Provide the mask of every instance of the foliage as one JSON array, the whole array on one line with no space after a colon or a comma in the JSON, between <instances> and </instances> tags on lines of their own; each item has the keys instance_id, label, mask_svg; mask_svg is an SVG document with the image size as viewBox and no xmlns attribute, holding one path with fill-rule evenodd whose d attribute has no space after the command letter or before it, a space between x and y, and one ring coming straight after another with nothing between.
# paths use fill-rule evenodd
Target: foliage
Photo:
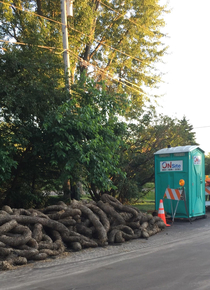
<instances>
[{"instance_id":1,"label":"foliage","mask_svg":"<svg viewBox=\"0 0 210 290\"><path fill-rule=\"evenodd\" d=\"M7 45L7 49L2 55L0 62L0 69L2 73L0 76L0 118L1 122L0 129L0 157L2 164L0 175L0 193L1 199L7 198L4 202L13 203L18 206L22 206L23 202L27 206L42 204L43 200L43 194L40 190L46 182L50 183L57 175L56 170L49 167L49 161L50 157L46 154L42 136L42 131L43 123L47 113L53 110L69 98L68 94L63 89L64 79L60 74L61 65L59 60L55 58L47 51L41 51L34 47L26 46L20 49L14 49Z\"/></svg>"},{"instance_id":2,"label":"foliage","mask_svg":"<svg viewBox=\"0 0 210 290\"><path fill-rule=\"evenodd\" d=\"M13 167L16 168L17 166L17 162L15 162L12 158L12 152L15 152L16 150L15 146L12 143L8 135L8 129L3 122L0 126L0 132L4 131L5 132L3 136L3 133L0 134L1 138L0 139L0 165L1 163L0 170L0 184L4 184L5 182L11 178L11 171ZM5 131L3 128L5 127Z\"/></svg>"},{"instance_id":3,"label":"foliage","mask_svg":"<svg viewBox=\"0 0 210 290\"><path fill-rule=\"evenodd\" d=\"M184 116L182 120L171 119L170 117L161 115L157 116L153 110L144 113L137 123L131 123L128 129L124 148L122 146L120 166L122 170L127 175L123 178L116 175L112 180L119 190L118 194L121 201L124 202L131 199L143 197L146 192L142 192L142 189L148 181L149 182L154 181L154 153L161 148L166 148L169 144L173 147L178 146L183 146L188 144L192 145L196 145L195 134L192 130L193 128L188 122Z\"/></svg>"},{"instance_id":4,"label":"foliage","mask_svg":"<svg viewBox=\"0 0 210 290\"><path fill-rule=\"evenodd\" d=\"M0 77L3 81L0 86L1 104L1 117L2 121L0 133L2 145L0 153L0 157L5 160L6 167L2 167L1 178L3 182L0 187L0 194L5 203L19 207L24 205L27 207L36 205L41 207L47 198L46 192L53 190L62 190L62 184L68 177L72 184L81 179L94 198L97 194L97 189L108 190L112 185L109 176L121 171L117 168L118 156L115 152L121 141L120 137L124 129L124 124L117 121L116 115L126 108L127 104L125 96L117 94L108 95L101 84L102 89L96 89L96 83L86 80L74 86L70 100L66 90L61 89L59 84L60 78L56 84L55 74L49 77L49 82L44 78L45 82L43 84L41 72L46 78L45 63L42 67L42 57L38 60L34 55L34 60L39 62L40 72L36 79L36 87L27 79L27 75L34 75L36 69L33 65L29 66L31 58L23 56L18 50L17 54L13 51L5 54L0 63L5 73ZM15 63L15 59L19 69L13 76L9 75L13 68L7 70L8 64ZM39 86L46 86L41 88L41 94L36 93ZM35 89L30 89L30 84ZM8 85L12 81L13 86ZM24 87L21 82L25 82ZM30 102L26 96L30 97Z\"/></svg>"},{"instance_id":5,"label":"foliage","mask_svg":"<svg viewBox=\"0 0 210 290\"><path fill-rule=\"evenodd\" d=\"M80 77L80 82L73 85L71 97L64 88L65 84L61 54L56 54L53 50L41 49L40 45L61 47L61 26L24 11L36 9L40 15L57 18L56 11L60 11L60 2L50 3L42 1L33 2L17 0L12 8L8 5L0 3L0 20L2 24L0 30L1 37L6 40L8 38L26 44L14 46L6 43L2 45L0 65L1 74L0 79L0 112L1 128L0 132L1 142L0 157L2 161L0 195L4 202L14 206L27 206L42 205L46 192L53 190L62 191L62 185L65 180L70 178L72 188L78 180L82 180L88 191L97 198L98 189L107 190L113 186L109 176L121 171L117 168L118 156L115 152L121 141L120 136L124 130L124 124L117 121L117 116L123 114L127 106L126 95L114 93L105 93L106 86L102 82L97 84L87 80L83 73Z\"/></svg>"},{"instance_id":6,"label":"foliage","mask_svg":"<svg viewBox=\"0 0 210 290\"><path fill-rule=\"evenodd\" d=\"M13 7L4 3L11 3L7 0L0 4L0 37L4 40L15 40L18 44L1 43L0 78L0 141L0 160L2 164L0 171L0 196L5 202L18 206L42 205L51 190L62 191L64 183L69 182L72 190L79 180L96 201L102 193L107 192L118 195L121 201L138 196L144 184L154 179L153 155L156 150L168 145L175 146L188 143L195 144L195 137L191 127L186 119L174 120L166 116L156 116L153 107L148 110L143 109L144 99L144 87L155 87L160 80L160 75L155 69L155 65L167 49L162 42L163 35L160 30L164 25L163 16L167 11L165 6L161 6L157 0L119 1L106 2L79 0L74 3L74 17L68 20L69 40L71 63L72 88L71 95L66 91L62 55L62 38L60 8L60 1L36 0L16 0ZM130 120L129 126L119 121L122 116ZM50 21L43 17L52 18L54 22Z\"/></svg>"},{"instance_id":7,"label":"foliage","mask_svg":"<svg viewBox=\"0 0 210 290\"><path fill-rule=\"evenodd\" d=\"M93 81L85 81L85 88L79 83L79 89L73 91L71 101L65 103L53 114L48 115L44 127L52 143L49 149L51 152L51 165L61 168L61 180L71 179L71 183L81 180L94 199L99 199L98 190L106 191L113 187L110 177L114 174L119 173L118 162L119 157L117 153L117 150L121 142L121 137L124 131L125 125L117 120L116 114L122 110L123 99L123 95L109 95L103 90L97 90ZM120 98L120 106L118 103ZM126 108L126 101L124 105Z\"/></svg>"},{"instance_id":8,"label":"foliage","mask_svg":"<svg viewBox=\"0 0 210 290\"><path fill-rule=\"evenodd\" d=\"M1 76L0 93L1 93L0 104L2 109L1 113L7 123L13 122L13 119L18 120L27 124L36 122L37 125L43 122L43 119L47 111L54 107L54 108L67 98L62 91L60 84L62 80L61 76L58 71L61 67L59 60L55 58L47 51L40 51L35 48L25 47L21 50L17 49L9 50L4 54L2 55L0 63Z\"/></svg>"},{"instance_id":9,"label":"foliage","mask_svg":"<svg viewBox=\"0 0 210 290\"><path fill-rule=\"evenodd\" d=\"M205 173L206 175L210 175L210 153L208 153L205 157Z\"/></svg>"},{"instance_id":10,"label":"foliage","mask_svg":"<svg viewBox=\"0 0 210 290\"><path fill-rule=\"evenodd\" d=\"M69 32L71 40L71 48L74 52L72 62L72 72L76 77L85 69L89 74L92 69L91 76L98 80L106 79L108 73L111 78L118 78L120 82L107 81L107 89L110 91L127 92L133 104L131 110L138 109L142 106L144 86L154 87L159 81L160 77L155 68L155 63L160 60L166 49L161 41L164 35L159 31L164 24L163 15L166 11L166 7L160 5L158 1L154 0L148 0L132 1L126 0L122 3L121 1L115 0L111 2L87 1L80 0L74 3L74 18L69 23ZM78 64L77 55L81 58ZM89 64L92 63L94 67Z\"/></svg>"},{"instance_id":11,"label":"foliage","mask_svg":"<svg viewBox=\"0 0 210 290\"><path fill-rule=\"evenodd\" d=\"M155 67L156 63L160 60L166 50L163 40L164 36L160 29L165 25L163 15L168 12L165 6L161 6L157 0L123 1L115 0L110 3L106 2L88 0L79 0L74 2L74 17L68 19L69 44L70 50L72 83L81 78L81 73L85 71L88 74L97 82L107 79L106 85L108 92L128 93L127 95L132 102L132 106L127 109L127 115L131 110L137 112L144 102L144 88L156 86L159 82L161 77ZM61 13L60 1L38 0L34 1L26 0L16 0L13 7L0 3L0 19L1 23L0 32L1 39L7 40L11 39L15 41L28 44L32 47L44 46L50 48L54 58L61 58L62 52ZM24 50L24 46L18 45L17 50ZM8 46L4 44L2 48L8 50ZM34 77L38 77L39 69L37 73ZM3 3L10 3L8 0Z\"/></svg>"}]
</instances>

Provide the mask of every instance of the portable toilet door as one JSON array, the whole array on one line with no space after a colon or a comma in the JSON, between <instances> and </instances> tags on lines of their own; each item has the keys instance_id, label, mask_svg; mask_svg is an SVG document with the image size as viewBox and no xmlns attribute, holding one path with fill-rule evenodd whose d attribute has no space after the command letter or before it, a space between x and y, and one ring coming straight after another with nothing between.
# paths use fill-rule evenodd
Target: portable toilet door
<instances>
[{"instance_id":1,"label":"portable toilet door","mask_svg":"<svg viewBox=\"0 0 210 290\"><path fill-rule=\"evenodd\" d=\"M191 189L190 187L192 197L191 202L192 210L191 208L192 214L192 216L197 216L201 214L203 212L205 212L205 165L204 155L201 150L200 148L196 148L196 149L190 152L190 158L192 171L191 169Z\"/></svg>"},{"instance_id":2,"label":"portable toilet door","mask_svg":"<svg viewBox=\"0 0 210 290\"><path fill-rule=\"evenodd\" d=\"M185 189L186 205L189 213L186 212L184 201L179 201L176 213L176 217L185 218L189 217L193 217L205 215L205 172L204 151L197 146L186 145L188 146L181 146L161 149L155 152L155 209L158 210L159 202L162 199L167 188L176 189L180 188L179 181L180 179L184 179L185 183L184 188ZM164 199L164 209L168 214L172 214L172 213L176 207L177 201L174 200Z\"/></svg>"}]
</instances>

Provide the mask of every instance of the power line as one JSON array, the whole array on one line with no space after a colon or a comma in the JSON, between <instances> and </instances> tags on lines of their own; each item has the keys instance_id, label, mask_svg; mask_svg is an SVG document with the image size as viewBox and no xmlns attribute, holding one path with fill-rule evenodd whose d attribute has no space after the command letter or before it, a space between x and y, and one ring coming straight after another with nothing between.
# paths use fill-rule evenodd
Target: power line
<instances>
[{"instance_id":1,"label":"power line","mask_svg":"<svg viewBox=\"0 0 210 290\"><path fill-rule=\"evenodd\" d=\"M124 17L126 16L124 15L111 7L104 3L105 2L99 1L101 4L113 11L117 13L125 19L139 27L144 29L145 30L149 31L154 37L155 34L153 32L146 28L141 25L140 25L134 21L130 19Z\"/></svg>"},{"instance_id":2,"label":"power line","mask_svg":"<svg viewBox=\"0 0 210 290\"><path fill-rule=\"evenodd\" d=\"M135 69L132 67L130 67L126 65L123 63L123 66L128 68L128 69L132 70L137 73L141 73L136 69ZM78 38L74 36L73 35L74 40L75 38L76 40L81 42L83 44L87 44L85 42ZM157 79L151 78L149 79L156 81L157 81ZM114 60L115 62L117 61L115 60Z\"/></svg>"},{"instance_id":3,"label":"power line","mask_svg":"<svg viewBox=\"0 0 210 290\"><path fill-rule=\"evenodd\" d=\"M205 128L209 128L210 126L202 126L200 127L196 127L193 129L200 129Z\"/></svg>"},{"instance_id":4,"label":"power line","mask_svg":"<svg viewBox=\"0 0 210 290\"><path fill-rule=\"evenodd\" d=\"M149 96L147 95L141 91L136 89L132 87L127 85L128 84L129 84L138 88L139 89L141 88L135 84L132 83L124 79L124 82L120 81L119 79L115 79L113 76L113 74L111 74L103 69L98 67L87 61L83 61L85 60L83 59L74 53L73 51L69 50L73 55L81 61L94 67L98 70L99 70L109 77L110 78L115 81L124 85L125 85L139 93L146 96Z\"/></svg>"},{"instance_id":5,"label":"power line","mask_svg":"<svg viewBox=\"0 0 210 290\"><path fill-rule=\"evenodd\" d=\"M103 69L100 68L87 61L86 61L77 55L71 50L69 50L71 53L81 61L90 65L94 67L102 72L108 77L114 81L122 84L129 87L131 89L139 93L148 97L148 95L139 90L137 90L141 88L135 84L132 83L126 80L123 82L118 79L114 78L113 75L112 75ZM11 41L1 40L0 38L0 42L4 42L13 44L18 45L29 45L31 44L21 42L17 42ZM60 48L52 47L37 45L33 45L33 46L45 49L52 50L60 50L58 49ZM62 51L56 54L61 54L63 51L63 49L60 49ZM132 87L133 86L137 87L138 89L136 89ZM132 86L130 86L131 84Z\"/></svg>"},{"instance_id":6,"label":"power line","mask_svg":"<svg viewBox=\"0 0 210 290\"><path fill-rule=\"evenodd\" d=\"M94 41L108 47L109 48L110 48L122 54L124 54L124 55L136 60L142 63L146 63L146 60L143 60L130 55L115 48L106 44L102 41L101 41L94 39ZM70 26L67 27L83 35L88 37L89 36L84 33Z\"/></svg>"},{"instance_id":7,"label":"power line","mask_svg":"<svg viewBox=\"0 0 210 290\"><path fill-rule=\"evenodd\" d=\"M32 44L21 42L12 41L2 40L0 38L0 42L11 43L11 44L22 45L26 45L24 46L28 45L30 45ZM38 45L31 45L33 46L45 49L53 50L51 49L55 50L59 50L59 48L46 46ZM63 50L61 47L60 50L62 50L61 52L62 54Z\"/></svg>"},{"instance_id":8,"label":"power line","mask_svg":"<svg viewBox=\"0 0 210 290\"><path fill-rule=\"evenodd\" d=\"M0 1L0 3L11 6L24 12L26 12L34 15L41 18L54 22L58 24L64 25L64 23L52 19L38 14L34 12L28 10L24 10L21 8L16 6L9 3L6 3L2 1ZM145 64L150 67L146 60L143 60L130 55L104 43L104 41L101 41L94 39L94 41L99 43L113 50L125 55L142 63L146 63ZM69 28L87 37L89 37L89 36L82 32L70 26L69 27ZM111 8L111 7L100 1L101 4L106 6L110 9L123 16L122 14ZM49 47L45 46L37 46L41 48L46 48L50 49ZM138 86L129 82L131 84L139 88ZM156 81L155 79L151 78L152 80ZM85 43L81 41L82 40L79 40L83 43ZM50 48L53 49L57 49L55 48ZM133 69L133 70L137 72L137 71ZM23 42L22 44L25 45ZM127 82L129 81L124 80ZM125 67L127 67L126 64ZM21 44L20 42L18 43ZM133 22L132 20L131 22ZM136 24L135 22L134 24Z\"/></svg>"},{"instance_id":9,"label":"power line","mask_svg":"<svg viewBox=\"0 0 210 290\"><path fill-rule=\"evenodd\" d=\"M33 14L37 16L45 19L56 23L59 24L63 24L62 22L54 20L54 19L43 16L37 13L33 12L29 10L24 10L21 8L14 5L10 3L6 3L2 1L0 1L0 3L10 6L22 11ZM122 17L132 23L141 28L143 28L143 29L148 31L154 35L154 33L153 32L132 20L127 18L125 18L125 16L121 13L117 11L103 2L101 1L99 1L100 3L106 7L122 16Z\"/></svg>"},{"instance_id":10,"label":"power line","mask_svg":"<svg viewBox=\"0 0 210 290\"><path fill-rule=\"evenodd\" d=\"M24 10L21 8L14 5L10 3L6 3L2 1L0 1L0 3L7 5L22 11L25 12L32 14L34 14L34 15L47 20L50 21L55 22L55 23L64 25L64 23L60 22L44 16L38 14L29 10Z\"/></svg>"},{"instance_id":11,"label":"power line","mask_svg":"<svg viewBox=\"0 0 210 290\"><path fill-rule=\"evenodd\" d=\"M28 10L24 10L21 8L16 6L9 3L6 3L2 1L0 1L0 3L13 7L22 11L28 13L36 15L36 16L47 20L50 21L54 22L58 24L65 25L65 24L59 21L54 20L50 18L40 15L34 12ZM110 48L111 49L116 51L129 57L138 61L142 63L144 63L148 65L146 60L140 59L130 55L115 48L106 44L102 41L101 41L94 39L93 39L94 41ZM70 26L68 26L68 27L76 32L77 32L87 37L89 37L89 36L82 32Z\"/></svg>"}]
</instances>

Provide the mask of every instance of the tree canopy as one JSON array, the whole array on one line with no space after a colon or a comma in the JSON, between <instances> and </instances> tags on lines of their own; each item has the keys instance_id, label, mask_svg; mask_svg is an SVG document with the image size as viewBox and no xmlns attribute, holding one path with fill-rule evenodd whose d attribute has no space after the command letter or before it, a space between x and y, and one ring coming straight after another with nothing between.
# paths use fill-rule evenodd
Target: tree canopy
<instances>
[{"instance_id":1,"label":"tree canopy","mask_svg":"<svg viewBox=\"0 0 210 290\"><path fill-rule=\"evenodd\" d=\"M63 191L62 187L68 179L72 188L79 180L96 201L104 193L118 194L122 200L137 193L146 182L153 179L153 154L156 149L168 145L175 146L195 142L193 130L186 119L174 120L166 116L156 116L154 108L145 109L144 104L146 99L144 91L146 87L154 87L160 82L160 73L156 71L155 65L166 51L161 30L164 25L163 15L167 12L165 6L161 6L157 0L123 1L93 1L79 0L74 3L74 17L68 20L69 41L71 68L71 92L66 91L63 58L60 1L36 0L14 0L12 4L7 0L0 4L0 52L1 56L0 64L0 202L16 206L42 206L47 193L52 190Z\"/></svg>"},{"instance_id":2,"label":"tree canopy","mask_svg":"<svg viewBox=\"0 0 210 290\"><path fill-rule=\"evenodd\" d=\"M118 162L118 157L115 153L121 142L121 135L125 128L124 124L118 121L116 115L123 110L123 95L115 94L109 95L103 90L96 89L94 82L86 80L85 83L78 83L72 91L71 97L64 91L55 88L51 88L58 98L59 102L50 104L50 97L46 86L46 92L42 87L43 93L48 99L44 100L43 106L48 100L48 106L40 112L39 99L34 92L29 95L33 97L31 104L25 99L25 105L21 106L14 91L11 96L11 109L7 103L8 97L2 98L2 104L1 117L6 121L1 123L0 132L2 143L0 158L4 161L0 174L1 181L0 194L4 200L11 204L15 202L20 207L24 201L28 206L33 203L38 204L42 202L43 194L51 190L62 190L61 186L66 179L70 179L72 184L82 180L88 191L92 190L96 195L96 189L107 190L113 187L109 179L111 174L119 173ZM4 74L5 79L4 86L1 86L0 94L8 96L5 89L10 81ZM27 94L28 86L21 88L22 95ZM33 72L33 65L29 70L29 74ZM12 104L18 103L15 108Z\"/></svg>"},{"instance_id":3,"label":"tree canopy","mask_svg":"<svg viewBox=\"0 0 210 290\"><path fill-rule=\"evenodd\" d=\"M81 72L86 71L96 82L107 79L106 85L109 92L115 92L126 93L132 102L130 109L137 110L144 102L144 87L147 86L151 87L157 85L160 80L160 73L156 70L155 65L161 58L166 50L163 41L164 36L160 29L165 25L163 15L167 12L165 6L161 6L157 0L146 0L134 1L126 0L122 2L117 0L109 1L78 0L74 2L74 17L68 20L69 41L71 65L71 73L73 82L81 77ZM1 38L5 40L13 40L17 42L51 49L54 58L61 58L62 50L61 17L61 12L60 1L36 0L37 1L23 0L25 1L15 0L12 7L9 1L5 0L4 4L0 4L1 13L0 18L1 23L0 34ZM19 50L25 50L21 44L18 47ZM3 44L3 48L8 50L7 44Z\"/></svg>"},{"instance_id":4,"label":"tree canopy","mask_svg":"<svg viewBox=\"0 0 210 290\"><path fill-rule=\"evenodd\" d=\"M195 138L195 134L193 131L193 127L190 125L188 120L184 117L180 120L171 118L163 115L156 115L155 111L151 108L148 112L144 112L137 122L129 124L127 132L125 136L125 145L122 149L120 155L120 168L126 174L123 176L116 175L112 180L118 189L119 196L122 202L124 202L133 198L139 198L146 183L150 182L154 182L154 153L160 149L165 148L169 145L172 147L188 145L197 145Z\"/></svg>"}]
</instances>

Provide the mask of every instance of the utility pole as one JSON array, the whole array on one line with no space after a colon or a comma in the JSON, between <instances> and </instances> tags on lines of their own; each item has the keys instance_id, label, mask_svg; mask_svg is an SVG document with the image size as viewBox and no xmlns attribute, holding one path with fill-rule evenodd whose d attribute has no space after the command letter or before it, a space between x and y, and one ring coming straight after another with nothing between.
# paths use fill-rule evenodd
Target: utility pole
<instances>
[{"instance_id":1,"label":"utility pole","mask_svg":"<svg viewBox=\"0 0 210 290\"><path fill-rule=\"evenodd\" d=\"M63 44L63 53L65 72L66 80L67 78L66 83L67 88L70 92L70 63L69 56L68 37L67 20L67 16L73 16L73 1L71 0L61 0L61 18L62 26Z\"/></svg>"},{"instance_id":2,"label":"utility pole","mask_svg":"<svg viewBox=\"0 0 210 290\"><path fill-rule=\"evenodd\" d=\"M70 94L71 92L70 71L69 49L68 44L68 35L67 20L67 16L73 16L73 1L75 0L61 0L61 18L62 26L63 46L63 54L65 71L66 83L66 87L69 92ZM64 194L69 194L69 197L71 201L71 189L70 180L68 179L66 179L63 185Z\"/></svg>"}]
</instances>

